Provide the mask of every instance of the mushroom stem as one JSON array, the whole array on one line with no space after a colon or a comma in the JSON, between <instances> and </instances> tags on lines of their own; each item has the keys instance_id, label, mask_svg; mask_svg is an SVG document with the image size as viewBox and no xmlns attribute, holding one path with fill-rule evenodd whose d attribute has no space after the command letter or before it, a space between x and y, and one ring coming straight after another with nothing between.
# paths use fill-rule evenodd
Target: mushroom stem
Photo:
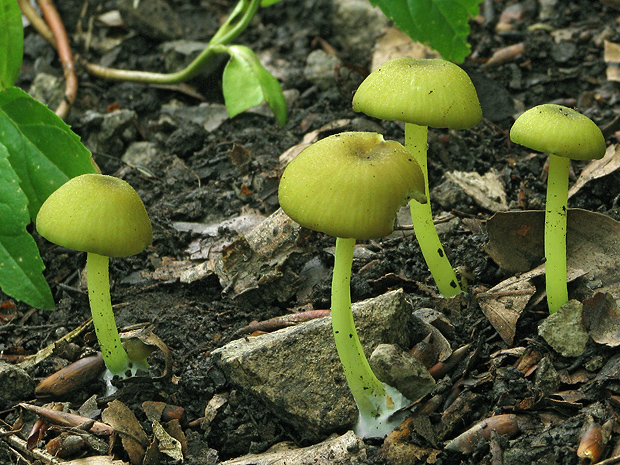
<instances>
[{"instance_id":1,"label":"mushroom stem","mask_svg":"<svg viewBox=\"0 0 620 465\"><path fill-rule=\"evenodd\" d=\"M557 312L559 308L568 301L567 277L566 240L567 216L568 181L571 159L550 154L549 163L545 223L545 267L547 300L550 314Z\"/></svg>"},{"instance_id":2,"label":"mushroom stem","mask_svg":"<svg viewBox=\"0 0 620 465\"><path fill-rule=\"evenodd\" d=\"M375 417L380 412L384 412L387 408L387 398L385 386L377 378L371 369L357 334L351 309L350 285L352 261L355 243L355 239L349 239L337 238L332 285L332 300L331 304L332 326L337 350L344 369L346 378L360 413L360 418Z\"/></svg>"},{"instance_id":3,"label":"mushroom stem","mask_svg":"<svg viewBox=\"0 0 620 465\"><path fill-rule=\"evenodd\" d=\"M422 126L411 123L405 123L405 145L411 152L418 164L424 177L425 185L425 196L429 200L425 203L421 203L415 199L410 200L410 208L415 234L426 262L440 292L445 297L454 297L462 292L455 272L446 254L438 236L433 220L429 192L427 160L427 140L428 130L427 126Z\"/></svg>"},{"instance_id":4,"label":"mushroom stem","mask_svg":"<svg viewBox=\"0 0 620 465\"><path fill-rule=\"evenodd\" d=\"M93 322L105 364L108 369L112 374L124 377L126 372L131 368L131 362L121 343L111 304L109 277L109 258L95 253L87 253L87 281L89 298Z\"/></svg>"}]
</instances>

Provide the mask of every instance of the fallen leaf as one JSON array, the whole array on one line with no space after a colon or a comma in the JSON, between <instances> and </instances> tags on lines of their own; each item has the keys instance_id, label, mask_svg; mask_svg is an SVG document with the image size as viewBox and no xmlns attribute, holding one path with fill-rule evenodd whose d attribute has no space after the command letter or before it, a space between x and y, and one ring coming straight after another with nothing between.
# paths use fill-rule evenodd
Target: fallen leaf
<instances>
[{"instance_id":1,"label":"fallen leaf","mask_svg":"<svg viewBox=\"0 0 620 465\"><path fill-rule=\"evenodd\" d=\"M604 43L604 60L608 65L606 72L607 79L611 81L620 81L620 69L617 64L620 63L620 44L615 43L605 40Z\"/></svg>"},{"instance_id":2,"label":"fallen leaf","mask_svg":"<svg viewBox=\"0 0 620 465\"><path fill-rule=\"evenodd\" d=\"M180 441L168 434L161 424L156 420L152 420L153 432L158 441L160 451L173 459L173 460L182 461L183 459L182 447Z\"/></svg>"},{"instance_id":3,"label":"fallen leaf","mask_svg":"<svg viewBox=\"0 0 620 465\"><path fill-rule=\"evenodd\" d=\"M299 154L302 150L319 140L320 135L324 132L338 130L342 129L350 124L352 120L346 119L339 119L331 122L314 131L308 133L304 135L302 142L288 149L280 155L279 160L281 167L283 168Z\"/></svg>"},{"instance_id":4,"label":"fallen leaf","mask_svg":"<svg viewBox=\"0 0 620 465\"><path fill-rule=\"evenodd\" d=\"M620 276L617 271L620 267L620 250L617 245L620 241L620 222L602 214L579 209L569 209L567 216L567 264L569 269L582 270L593 285L598 283L597 292L610 292L613 296L620 296ZM525 211L523 212L507 212L497 213L486 222L489 240L484 249L501 268L511 273L525 272L542 263L544 255L544 211Z\"/></svg>"},{"instance_id":5,"label":"fallen leaf","mask_svg":"<svg viewBox=\"0 0 620 465\"><path fill-rule=\"evenodd\" d=\"M503 340L509 345L512 345L516 332L516 324L520 316L531 298L536 292L536 288L532 282L532 278L542 275L543 271L541 268L535 271L524 274L518 277L513 277L506 280L487 291L476 296L479 304L484 314Z\"/></svg>"},{"instance_id":6,"label":"fallen leaf","mask_svg":"<svg viewBox=\"0 0 620 465\"><path fill-rule=\"evenodd\" d=\"M397 58L406 56L414 58L439 58L440 54L422 43L413 41L410 37L395 27L390 27L384 34L377 39L371 65L371 72L387 61Z\"/></svg>"},{"instance_id":7,"label":"fallen leaf","mask_svg":"<svg viewBox=\"0 0 620 465\"><path fill-rule=\"evenodd\" d=\"M620 168L620 149L617 144L615 144L608 147L603 158L591 161L582 171L579 177L576 181L570 188L568 192L568 198L570 198L574 195L587 183L592 180L600 178L608 175Z\"/></svg>"},{"instance_id":8,"label":"fallen leaf","mask_svg":"<svg viewBox=\"0 0 620 465\"><path fill-rule=\"evenodd\" d=\"M616 347L620 345L620 311L612 294L598 292L592 297L583 301L583 307L582 314L583 322L590 336L596 343L606 345L612 347Z\"/></svg>"},{"instance_id":9,"label":"fallen leaf","mask_svg":"<svg viewBox=\"0 0 620 465\"><path fill-rule=\"evenodd\" d=\"M102 411L102 419L113 427L119 434L121 438L123 446L129 457L130 461L133 465L140 465L145 455L145 451L149 444L148 438L142 427L133 413L125 404L118 400L114 400L108 404L107 408Z\"/></svg>"},{"instance_id":10,"label":"fallen leaf","mask_svg":"<svg viewBox=\"0 0 620 465\"><path fill-rule=\"evenodd\" d=\"M482 176L476 172L468 172L454 171L446 173L446 178L461 188L466 194L470 196L482 207L488 210L496 212L508 210L504 186L500 179L499 175L495 170L491 170Z\"/></svg>"}]
</instances>

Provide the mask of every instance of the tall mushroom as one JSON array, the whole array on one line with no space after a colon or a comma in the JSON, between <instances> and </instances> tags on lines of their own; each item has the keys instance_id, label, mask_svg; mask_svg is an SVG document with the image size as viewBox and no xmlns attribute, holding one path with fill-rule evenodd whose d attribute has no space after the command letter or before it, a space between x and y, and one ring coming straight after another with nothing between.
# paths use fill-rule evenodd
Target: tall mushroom
<instances>
[{"instance_id":1,"label":"tall mushroom","mask_svg":"<svg viewBox=\"0 0 620 465\"><path fill-rule=\"evenodd\" d=\"M86 174L71 179L50 195L39 210L36 221L37 230L43 237L56 244L75 250L87 252L87 284L93 322L105 364L110 374L125 377L128 371L135 368L136 364L145 366L145 360L130 360L121 343L111 304L109 284L109 257L123 257L139 253L152 243L152 226L140 197L128 183L115 177L97 174Z\"/></svg>"},{"instance_id":2,"label":"tall mushroom","mask_svg":"<svg viewBox=\"0 0 620 465\"><path fill-rule=\"evenodd\" d=\"M425 197L429 198L427 159L427 141L428 127L458 129L466 129L481 122L482 114L476 91L468 75L457 65L441 59L416 59L404 57L388 61L370 74L357 89L353 99L353 109L373 117L405 122L405 145L413 154L421 169L425 180ZM439 290L445 297L452 297L462 292L455 273L440 241L434 226L430 202L420 203L414 199L410 203L413 225L418 243Z\"/></svg>"},{"instance_id":3,"label":"tall mushroom","mask_svg":"<svg viewBox=\"0 0 620 465\"><path fill-rule=\"evenodd\" d=\"M589 160L602 158L606 150L605 140L601 131L593 121L576 111L563 106L552 104L544 104L529 109L517 118L510 132L510 138L514 142L534 150L549 154L549 163L544 236L546 289L549 312L554 313L568 301L567 274L566 234L568 187L570 160Z\"/></svg>"},{"instance_id":4,"label":"tall mushroom","mask_svg":"<svg viewBox=\"0 0 620 465\"><path fill-rule=\"evenodd\" d=\"M365 132L347 132L328 137L306 148L285 168L279 187L279 199L282 210L302 226L337 237L332 285L332 325L336 346L347 380L360 414L356 432L363 437L384 436L394 428L386 419L407 401L394 389L381 383L373 373L365 356L356 331L351 309L350 280L353 255L356 239L363 240L385 236L392 233L396 212L411 196L422 200L423 178L417 163L402 145L394 141L385 141L380 134Z\"/></svg>"}]
</instances>

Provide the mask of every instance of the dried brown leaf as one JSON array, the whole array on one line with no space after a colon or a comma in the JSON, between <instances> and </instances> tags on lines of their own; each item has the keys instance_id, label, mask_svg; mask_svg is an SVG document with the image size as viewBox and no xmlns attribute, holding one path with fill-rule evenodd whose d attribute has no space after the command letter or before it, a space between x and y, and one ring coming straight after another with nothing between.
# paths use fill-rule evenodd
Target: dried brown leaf
<instances>
[{"instance_id":1,"label":"dried brown leaf","mask_svg":"<svg viewBox=\"0 0 620 465\"><path fill-rule=\"evenodd\" d=\"M108 406L102 413L102 419L107 423L113 426L116 431L120 434L123 446L129 457L132 464L137 465L141 464L144 457L146 449L149 444L149 440L144 430L131 410L125 404L118 400L114 400L108 404Z\"/></svg>"},{"instance_id":2,"label":"dried brown leaf","mask_svg":"<svg viewBox=\"0 0 620 465\"><path fill-rule=\"evenodd\" d=\"M598 160L593 160L582 170L580 175L576 182L571 186L568 192L568 198L570 198L574 195L586 184L590 181L596 179L609 175L620 168L620 149L618 145L614 144L609 146L606 151L604 157Z\"/></svg>"}]
</instances>

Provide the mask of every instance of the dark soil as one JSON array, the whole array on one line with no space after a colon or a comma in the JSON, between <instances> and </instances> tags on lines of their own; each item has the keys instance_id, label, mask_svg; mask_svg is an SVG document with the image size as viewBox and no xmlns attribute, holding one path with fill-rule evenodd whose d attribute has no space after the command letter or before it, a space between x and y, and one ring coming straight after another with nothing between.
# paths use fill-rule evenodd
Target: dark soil
<instances>
[{"instance_id":1,"label":"dark soil","mask_svg":"<svg viewBox=\"0 0 620 465\"><path fill-rule=\"evenodd\" d=\"M138 412L141 403L153 399L184 407L188 422L203 416L207 403L215 393L229 392L228 406L218 414L209 433L184 424L190 452L185 463L208 463L206 450L214 449L221 460L263 450L280 441L303 438L303 432L293 431L238 387L230 386L210 362L209 353L233 339L237 330L250 322L306 309L329 307L329 275L301 300L293 295L284 302L269 283L241 296L231 295L214 275L190 284L141 278L138 272L153 272L168 260L187 260L189 247L200 235L175 229L174 221L216 223L252 210L267 216L277 209L277 181L282 169L277 158L307 133L337 119L355 120L342 130L355 130L361 118L351 110L351 95L364 76L353 71L323 91L302 76L307 55L320 46L317 36L335 47L341 60L363 70L369 67L372 44L363 58L341 47L330 31L329 0L283 1L264 10L237 42L286 60L292 65L282 76L283 89L296 89L300 96L291 104L287 125L279 127L273 118L245 112L208 133L200 126L177 127L159 123L161 106L175 99L192 106L201 102L175 90L137 84L105 81L81 72L79 97L67 123L87 142L100 128L87 117L87 109L104 114L114 107L133 110L139 115L134 132L117 137L108 152L92 153L104 173L120 176L136 188L146 206L154 226L154 245L138 256L111 260L112 295L119 327L146 324L170 347L173 357L173 382L129 380L121 385L120 400ZM485 0L480 17L472 21L472 55L463 65L476 83L485 114L484 122L467 131L430 131L430 186L440 186L446 170L476 171L482 175L494 167L502 176L511 209L543 209L546 186L544 180L545 159L509 142L508 131L518 111L541 103L556 102L579 109L603 128L615 121L620 91L616 83L606 81L602 40L620 41L619 12L593 0L558 1L547 24L554 30L574 28L570 41L557 44L549 28L538 25L539 1L521 1L521 15L507 32L495 32L500 13L516 1ZM617 386L591 385L579 403L541 394L534 386L534 376L515 369L516 356L490 357L497 351L508 348L483 315L473 295L444 305L438 298L414 237L408 235L368 244L376 254L372 268L364 258L355 261L352 296L355 302L402 286L416 307L430 306L446 312L457 330L451 344L455 349L473 340L472 358L449 375L453 384L464 375L459 385L464 412L439 441L449 440L492 414L529 412L545 418L546 428L523 433L514 440L495 438L491 445L481 443L470 456L444 450L435 463L450 464L508 463L513 464L548 463L576 464L580 431L591 415L601 424L616 417L609 396L618 394ZM83 322L89 315L88 300L77 271L84 267L85 255L57 248L36 235L57 304L55 312L35 311L18 303L19 323L0 326L0 340L5 351L32 354ZM487 239L484 230L460 224L441 237L454 265L466 271L471 289L484 290L508 277L482 249ZM556 368L574 373L596 357L606 362L613 354L594 345L578 360L560 357L538 337L536 327L547 313L544 301L521 316L514 346L548 355ZM215 15L228 11L233 2L171 1L180 10L188 40L205 40L216 30ZM614 173L586 185L569 204L620 219L618 202L620 174ZM124 40L113 67L156 70L163 66L157 42L138 33ZM38 67L62 74L54 50L27 27L25 67L19 85L28 89ZM162 153L148 164L148 173L125 165L118 158L135 139L155 142ZM460 219L483 221L493 214L457 191L441 209ZM332 238L308 232L307 258L287 261L288 270L298 275L309 256L318 255L327 267L332 265L332 257L322 250L335 244ZM83 2L71 1L57 3L70 35L88 21L80 16ZM503 64L484 66L494 51L523 41L526 51ZM210 101L221 101L217 78L190 83ZM403 130L399 124L363 118L363 124L374 124L388 137L403 142ZM101 384L92 384L66 398L75 408L93 394L103 394ZM54 358L41 364L33 375L39 380L57 369L60 363ZM371 463L387 463L376 442L369 442ZM94 51L83 51L81 41L74 39L75 52L95 62L99 58ZM96 346L93 333L74 342L83 349ZM243 148L249 161L240 165L232 154L234 148ZM448 402L430 416L430 424L439 425ZM429 446L428 438L415 434L409 441L422 447ZM161 371L163 360L156 353L152 359L154 373ZM17 414L9 411L2 419L13 423ZM605 132L609 143L615 143L613 129ZM498 448L504 451L504 462L496 461ZM604 362L587 373L593 378ZM572 166L577 175L583 164ZM563 384L562 390L579 388ZM619 438L615 430L610 445Z\"/></svg>"}]
</instances>

